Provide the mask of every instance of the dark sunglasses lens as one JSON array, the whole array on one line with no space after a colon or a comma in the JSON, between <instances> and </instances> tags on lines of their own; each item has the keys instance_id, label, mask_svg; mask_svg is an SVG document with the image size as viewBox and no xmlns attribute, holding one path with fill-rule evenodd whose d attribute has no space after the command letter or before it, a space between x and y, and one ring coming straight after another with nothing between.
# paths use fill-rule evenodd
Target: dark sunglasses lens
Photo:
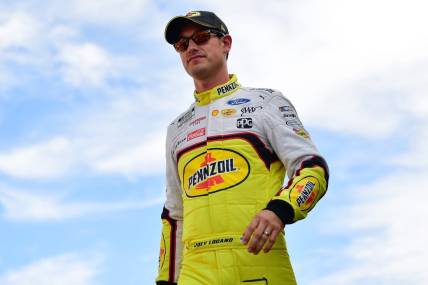
<instances>
[{"instance_id":1,"label":"dark sunglasses lens","mask_svg":"<svg viewBox=\"0 0 428 285\"><path fill-rule=\"evenodd\" d=\"M185 52L183 51L187 50L188 46L188 40L181 38L179 41L174 44L174 49L175 47L176 51L181 52Z\"/></svg>"},{"instance_id":2,"label":"dark sunglasses lens","mask_svg":"<svg viewBox=\"0 0 428 285\"><path fill-rule=\"evenodd\" d=\"M210 32L206 31L202 31L195 33L195 34L192 38L192 39L195 43L199 45L205 43L209 40L211 35Z\"/></svg>"},{"instance_id":3,"label":"dark sunglasses lens","mask_svg":"<svg viewBox=\"0 0 428 285\"><path fill-rule=\"evenodd\" d=\"M195 44L200 45L205 43L210 39L211 35L212 34L208 31L199 31L194 34L191 38L194 42ZM174 44L174 48L175 48L177 52L182 52L186 51L189 45L189 38L181 38Z\"/></svg>"}]
</instances>

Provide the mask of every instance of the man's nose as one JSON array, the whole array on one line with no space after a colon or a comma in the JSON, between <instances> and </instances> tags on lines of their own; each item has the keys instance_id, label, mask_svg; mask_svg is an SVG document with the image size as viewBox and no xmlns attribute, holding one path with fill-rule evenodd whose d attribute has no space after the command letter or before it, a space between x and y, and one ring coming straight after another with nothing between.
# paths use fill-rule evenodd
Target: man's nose
<instances>
[{"instance_id":1,"label":"man's nose","mask_svg":"<svg viewBox=\"0 0 428 285\"><path fill-rule=\"evenodd\" d=\"M198 45L192 40L194 39L189 39L189 43L188 48L189 49L193 48L194 50Z\"/></svg>"}]
</instances>

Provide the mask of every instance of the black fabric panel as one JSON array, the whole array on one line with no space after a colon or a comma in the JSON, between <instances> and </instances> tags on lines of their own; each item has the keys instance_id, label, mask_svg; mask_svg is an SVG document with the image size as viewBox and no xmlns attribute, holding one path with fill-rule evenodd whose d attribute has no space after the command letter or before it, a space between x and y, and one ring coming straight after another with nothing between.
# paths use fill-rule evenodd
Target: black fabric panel
<instances>
[{"instance_id":1,"label":"black fabric panel","mask_svg":"<svg viewBox=\"0 0 428 285\"><path fill-rule=\"evenodd\" d=\"M169 280L173 280L174 279L175 271L175 263L176 255L175 257L176 251L176 236L177 224L176 220L175 220L170 217L168 209L167 210L164 206L162 213L161 218L167 220L171 226L170 239L170 254L169 275ZM173 283L164 283L167 284L175 284Z\"/></svg>"},{"instance_id":2,"label":"black fabric panel","mask_svg":"<svg viewBox=\"0 0 428 285\"><path fill-rule=\"evenodd\" d=\"M284 225L287 224L292 224L294 219L294 211L291 205L288 203L282 200L271 200L265 209L269 210L273 212L280 218Z\"/></svg>"},{"instance_id":3,"label":"black fabric panel","mask_svg":"<svg viewBox=\"0 0 428 285\"><path fill-rule=\"evenodd\" d=\"M326 162L322 157L318 156L313 156L313 157L307 160L303 161L301 169L306 168L317 166L319 166L324 169L325 173L325 178L328 186L329 176L329 170L328 166Z\"/></svg>"},{"instance_id":4,"label":"black fabric panel","mask_svg":"<svg viewBox=\"0 0 428 285\"><path fill-rule=\"evenodd\" d=\"M241 139L246 141L250 143L263 161L267 169L270 169L270 164L278 160L279 160L275 153L270 151L260 139L255 134L251 133L233 133L233 134L208 137L208 141L224 140L233 139Z\"/></svg>"}]
</instances>

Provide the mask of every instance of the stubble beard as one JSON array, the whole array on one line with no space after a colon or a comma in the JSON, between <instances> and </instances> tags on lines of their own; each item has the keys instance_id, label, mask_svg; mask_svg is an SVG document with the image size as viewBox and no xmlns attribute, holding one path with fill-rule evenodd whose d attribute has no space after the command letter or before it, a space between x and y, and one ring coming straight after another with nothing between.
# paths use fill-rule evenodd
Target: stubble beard
<instances>
[{"instance_id":1,"label":"stubble beard","mask_svg":"<svg viewBox=\"0 0 428 285\"><path fill-rule=\"evenodd\" d=\"M197 80L206 80L211 78L215 76L221 69L222 64L220 62L213 64L210 65L209 62L202 62L195 65L196 66L186 68L187 73L194 79Z\"/></svg>"}]
</instances>

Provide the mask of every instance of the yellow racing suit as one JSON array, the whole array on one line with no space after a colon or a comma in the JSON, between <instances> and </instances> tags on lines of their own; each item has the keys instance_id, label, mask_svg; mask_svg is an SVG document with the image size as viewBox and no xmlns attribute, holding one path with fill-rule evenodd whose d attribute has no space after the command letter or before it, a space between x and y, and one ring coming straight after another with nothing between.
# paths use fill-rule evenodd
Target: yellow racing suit
<instances>
[{"instance_id":1,"label":"yellow racing suit","mask_svg":"<svg viewBox=\"0 0 428 285\"><path fill-rule=\"evenodd\" d=\"M326 192L328 181L328 168L300 121L292 104L280 92L270 89L241 87L235 75L231 75L228 82L202 93L195 93L195 102L168 126L166 146L166 200L162 215L162 231L157 284L206 285L264 284L275 285L296 284L286 247L284 233L279 234L271 252L252 255L240 242L240 238L254 216L263 209L272 210L286 225L304 218ZM289 177L288 184L283 186L286 171Z\"/></svg>"}]
</instances>

